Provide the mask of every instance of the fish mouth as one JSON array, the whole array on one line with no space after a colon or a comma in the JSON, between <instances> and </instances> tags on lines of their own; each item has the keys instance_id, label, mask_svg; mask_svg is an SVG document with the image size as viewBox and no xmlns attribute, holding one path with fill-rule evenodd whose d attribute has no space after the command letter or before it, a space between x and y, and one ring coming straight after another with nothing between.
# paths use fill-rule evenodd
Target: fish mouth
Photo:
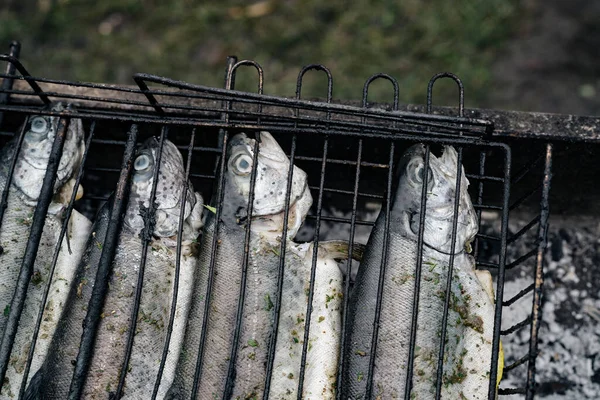
<instances>
[{"instance_id":1,"label":"fish mouth","mask_svg":"<svg viewBox=\"0 0 600 400\"><path fill-rule=\"evenodd\" d=\"M312 197L307 184L305 183L304 188L301 195L291 199L288 210L287 227L286 237L293 238L297 233L305 219L308 212L312 204ZM252 216L253 226L263 231L278 234L283 233L284 226L285 206L281 211L273 213ZM260 229L262 225L263 229Z\"/></svg>"}]
</instances>

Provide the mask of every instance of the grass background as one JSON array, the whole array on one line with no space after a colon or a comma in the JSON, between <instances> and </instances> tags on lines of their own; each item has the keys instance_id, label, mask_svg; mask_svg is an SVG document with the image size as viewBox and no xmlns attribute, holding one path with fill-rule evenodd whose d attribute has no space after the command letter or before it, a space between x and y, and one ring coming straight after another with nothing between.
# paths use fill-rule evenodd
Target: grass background
<instances>
[{"instance_id":1,"label":"grass background","mask_svg":"<svg viewBox=\"0 0 600 400\"><path fill-rule=\"evenodd\" d=\"M11 40L20 40L23 46L21 58L32 75L50 78L97 82L132 84L131 75L136 72L147 72L185 81L222 87L226 55L257 60L265 70L265 93L287 96L294 95L297 74L304 64L321 63L329 67L334 76L334 99L361 100L363 83L371 75L378 72L388 73L400 81L400 102L425 103L428 80L437 72L447 71L456 73L465 83L467 107L473 107L487 98L491 77L491 65L518 24L519 2L515 0L475 0L456 2L441 0L411 0L395 1L357 0L352 2L339 0L263 0L247 2L229 0L200 2L188 0L105 0L96 2L80 0L3 0L0 6L0 47L4 52ZM326 78L321 72L306 75L303 92L304 97L324 97L326 92ZM455 104L457 90L449 81L436 86L435 104ZM370 101L391 101L391 85L382 81L371 86ZM248 69L239 72L235 88L255 91L257 73Z\"/></svg>"}]
</instances>

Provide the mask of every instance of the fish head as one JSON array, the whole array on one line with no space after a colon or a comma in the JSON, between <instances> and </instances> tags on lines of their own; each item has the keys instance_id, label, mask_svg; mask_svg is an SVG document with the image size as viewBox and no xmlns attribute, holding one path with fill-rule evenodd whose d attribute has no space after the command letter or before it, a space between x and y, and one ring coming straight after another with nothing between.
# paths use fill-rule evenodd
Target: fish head
<instances>
[{"instance_id":1,"label":"fish head","mask_svg":"<svg viewBox=\"0 0 600 400\"><path fill-rule=\"evenodd\" d=\"M52 147L57 134L60 116L31 115L25 122L23 140L16 164L12 180L13 187L18 189L25 203L32 206L36 205L40 194L43 181L50 159ZM63 150L56 174L56 180L54 186L54 194L60 192L64 185L73 178L81 163L85 148L84 139L85 135L81 119L73 118L69 121L64 143ZM18 138L16 135L12 142L6 146L9 150L2 155L3 167L7 170L17 145ZM61 102L52 106L51 111L62 111L66 108ZM64 198L70 199L70 195Z\"/></svg>"},{"instance_id":2,"label":"fish head","mask_svg":"<svg viewBox=\"0 0 600 400\"><path fill-rule=\"evenodd\" d=\"M154 219L154 228L152 234L156 237L167 238L177 236L182 200L185 195L184 223L188 223L191 215L201 197L194 193L192 184L188 181L188 190L184 193L186 175L183 163L183 157L175 145L167 139L164 139L159 161L160 142L154 136L143 143L137 152L133 164L133 169L128 206L124 221L125 226L136 234L140 233L144 227L144 218L150 207L150 202L155 175L158 168L158 174L154 204L156 208ZM193 230L197 236L199 224L195 224ZM184 232L188 231L184 225Z\"/></svg>"},{"instance_id":3,"label":"fish head","mask_svg":"<svg viewBox=\"0 0 600 400\"><path fill-rule=\"evenodd\" d=\"M404 215L405 231L409 236L418 237L421 213L421 198L424 181L427 173L427 181L425 219L423 235L425 244L441 252L448 253L452 251L452 231L455 218L457 226L456 230L455 253L461 252L467 247L478 231L478 220L468 192L469 182L466 177L463 166L458 167L458 155L453 146L444 146L442 155L438 157L431 152L429 158L429 166L425 166L425 146L420 143L409 148L400 160L399 166L401 175L394 205L394 210ZM458 195L458 213L454 215L457 180L460 176L460 191Z\"/></svg>"},{"instance_id":4,"label":"fish head","mask_svg":"<svg viewBox=\"0 0 600 400\"><path fill-rule=\"evenodd\" d=\"M258 150L252 214L251 230L280 236L283 229L287 190L288 175L290 170L290 161L277 142L269 132L261 131ZM236 208L235 212L237 220L244 220L250 194L252 169L253 171L255 139L248 138L243 132L231 138L228 148L227 171L227 181L230 189L225 202L235 200ZM288 226L287 237L294 237L302 224L312 204L312 198L308 185L306 172L294 165L292 172L292 178L289 205Z\"/></svg>"}]
</instances>

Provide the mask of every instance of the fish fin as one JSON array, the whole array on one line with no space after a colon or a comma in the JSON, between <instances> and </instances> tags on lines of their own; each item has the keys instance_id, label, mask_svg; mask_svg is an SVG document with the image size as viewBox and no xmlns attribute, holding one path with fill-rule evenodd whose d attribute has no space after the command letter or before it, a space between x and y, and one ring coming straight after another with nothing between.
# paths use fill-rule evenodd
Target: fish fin
<instances>
[{"instance_id":1,"label":"fish fin","mask_svg":"<svg viewBox=\"0 0 600 400\"><path fill-rule=\"evenodd\" d=\"M481 284L493 303L495 302L495 297L493 287L493 282L492 277L490 272L486 270L477 270L476 268L475 273Z\"/></svg>"},{"instance_id":2,"label":"fish fin","mask_svg":"<svg viewBox=\"0 0 600 400\"><path fill-rule=\"evenodd\" d=\"M43 377L42 368L36 372L36 373L32 378L26 390L24 395L23 400L44 400L43 391Z\"/></svg>"},{"instance_id":3,"label":"fish fin","mask_svg":"<svg viewBox=\"0 0 600 400\"><path fill-rule=\"evenodd\" d=\"M325 251L328 256L335 259L340 260L347 260L348 258L349 247L350 242L343 240L331 240L319 242L319 251ZM360 243L354 243L352 246L352 253L351 258L357 261L362 261L366 246Z\"/></svg>"}]
</instances>

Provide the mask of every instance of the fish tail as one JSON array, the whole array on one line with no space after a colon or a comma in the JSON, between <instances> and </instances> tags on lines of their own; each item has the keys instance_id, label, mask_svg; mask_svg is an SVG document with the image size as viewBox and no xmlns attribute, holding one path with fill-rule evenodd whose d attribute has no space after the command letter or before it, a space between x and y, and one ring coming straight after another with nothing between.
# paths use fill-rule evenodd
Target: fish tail
<instances>
[{"instance_id":1,"label":"fish tail","mask_svg":"<svg viewBox=\"0 0 600 400\"><path fill-rule=\"evenodd\" d=\"M24 395L23 400L44 400L43 392L44 394L43 385L43 376L41 368L32 378L26 390Z\"/></svg>"}]
</instances>

